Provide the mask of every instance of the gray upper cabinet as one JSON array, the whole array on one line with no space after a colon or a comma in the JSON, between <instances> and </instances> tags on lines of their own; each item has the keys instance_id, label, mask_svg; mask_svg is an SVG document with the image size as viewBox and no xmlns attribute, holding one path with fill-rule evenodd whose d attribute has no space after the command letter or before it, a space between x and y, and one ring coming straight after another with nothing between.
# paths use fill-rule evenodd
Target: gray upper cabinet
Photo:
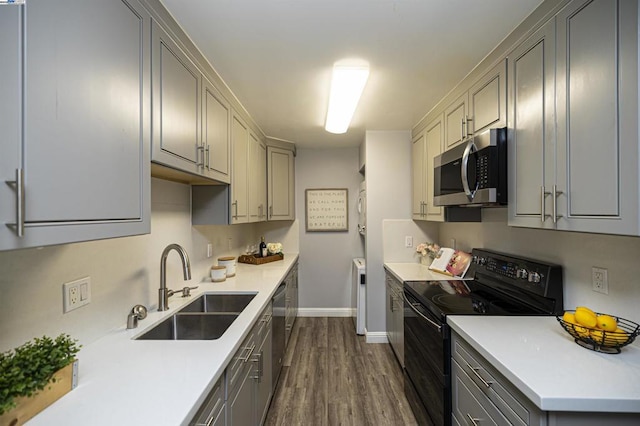
<instances>
[{"instance_id":1,"label":"gray upper cabinet","mask_svg":"<svg viewBox=\"0 0 640 426\"><path fill-rule=\"evenodd\" d=\"M465 92L448 105L444 112L445 144L444 148L445 150L453 147L463 142L471 133L468 128L469 125L468 92Z\"/></svg>"},{"instance_id":2,"label":"gray upper cabinet","mask_svg":"<svg viewBox=\"0 0 640 426\"><path fill-rule=\"evenodd\" d=\"M0 227L0 249L10 249L148 233L150 229L149 195L150 51L150 19L144 8L135 0L60 2L30 1L27 5L3 7L0 25L2 35L3 81L0 85L0 104L2 131L0 173L5 181L16 181L16 175L24 176L23 185L3 185L0 193L2 221L9 226ZM21 238L16 232L24 225L24 234ZM24 39L19 28L24 23ZM98 21L87 17L99 16Z\"/></svg>"},{"instance_id":3,"label":"gray upper cabinet","mask_svg":"<svg viewBox=\"0 0 640 426\"><path fill-rule=\"evenodd\" d=\"M153 108L153 136L152 161L180 170L199 175L202 163L202 149L200 133L201 89L201 74L194 63L167 32L153 20L152 29L152 62Z\"/></svg>"},{"instance_id":4,"label":"gray upper cabinet","mask_svg":"<svg viewBox=\"0 0 640 426\"><path fill-rule=\"evenodd\" d=\"M204 174L223 183L230 183L231 177L230 154L230 130L231 108L228 102L205 76L203 77L202 116L202 136L204 151Z\"/></svg>"},{"instance_id":5,"label":"gray upper cabinet","mask_svg":"<svg viewBox=\"0 0 640 426\"><path fill-rule=\"evenodd\" d=\"M277 147L267 146L267 177L268 221L285 220L295 220L295 189L294 154L292 150L285 149Z\"/></svg>"},{"instance_id":6,"label":"gray upper cabinet","mask_svg":"<svg viewBox=\"0 0 640 426\"><path fill-rule=\"evenodd\" d=\"M638 2L597 0L593 1L575 0L557 15L557 141L557 229L638 235L640 231L638 153Z\"/></svg>"},{"instance_id":7,"label":"gray upper cabinet","mask_svg":"<svg viewBox=\"0 0 640 426\"><path fill-rule=\"evenodd\" d=\"M473 85L469 91L470 117L471 121L467 123L474 134L490 128L498 128L506 126L507 79L507 62L505 58Z\"/></svg>"},{"instance_id":8,"label":"gray upper cabinet","mask_svg":"<svg viewBox=\"0 0 640 426\"><path fill-rule=\"evenodd\" d=\"M248 204L248 165L249 143L249 129L244 120L234 113L232 116L232 139L233 161L233 175L231 184L230 203L230 223L234 224L241 223L246 223L249 221Z\"/></svg>"},{"instance_id":9,"label":"gray upper cabinet","mask_svg":"<svg viewBox=\"0 0 640 426\"><path fill-rule=\"evenodd\" d=\"M412 151L412 179L413 189L412 218L415 220L444 221L444 209L434 205L434 158L441 153L443 141L443 116L442 114L429 123L424 130L413 138Z\"/></svg>"},{"instance_id":10,"label":"gray upper cabinet","mask_svg":"<svg viewBox=\"0 0 640 426\"><path fill-rule=\"evenodd\" d=\"M510 89L509 124L510 132L509 224L575 231L639 235L638 110L638 42L637 38L638 6L636 2L620 2L575 0L562 9L553 19L510 55Z\"/></svg>"},{"instance_id":11,"label":"gray upper cabinet","mask_svg":"<svg viewBox=\"0 0 640 426\"><path fill-rule=\"evenodd\" d=\"M266 187L267 189L266 179L267 175L266 170L267 156L265 143L261 140L251 131L249 134L249 152L248 169L249 179L248 183L249 209L249 222L255 222L266 221L267 215L266 206L267 202Z\"/></svg>"},{"instance_id":12,"label":"gray upper cabinet","mask_svg":"<svg viewBox=\"0 0 640 426\"><path fill-rule=\"evenodd\" d=\"M553 152L555 145L554 107L555 99L555 29L553 20L538 30L509 55L509 106L508 110L509 146L508 152L509 162L509 206L509 225L537 227L552 227L552 221L545 221L543 210L545 203L544 188L551 188L555 179L555 160Z\"/></svg>"}]
</instances>

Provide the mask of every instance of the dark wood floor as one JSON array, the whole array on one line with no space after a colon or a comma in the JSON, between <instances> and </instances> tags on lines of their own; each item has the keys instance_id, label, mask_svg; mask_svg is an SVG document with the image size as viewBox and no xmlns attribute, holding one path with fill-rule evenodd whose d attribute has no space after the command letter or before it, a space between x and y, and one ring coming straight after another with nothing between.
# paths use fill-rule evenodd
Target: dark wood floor
<instances>
[{"instance_id":1,"label":"dark wood floor","mask_svg":"<svg viewBox=\"0 0 640 426\"><path fill-rule=\"evenodd\" d=\"M313 318L301 317L296 320L285 358L281 376L266 419L265 425L308 425L312 426L337 425L417 425L416 421L404 395L402 372L389 344L367 344L364 337L356 335L351 318Z\"/></svg>"}]
</instances>

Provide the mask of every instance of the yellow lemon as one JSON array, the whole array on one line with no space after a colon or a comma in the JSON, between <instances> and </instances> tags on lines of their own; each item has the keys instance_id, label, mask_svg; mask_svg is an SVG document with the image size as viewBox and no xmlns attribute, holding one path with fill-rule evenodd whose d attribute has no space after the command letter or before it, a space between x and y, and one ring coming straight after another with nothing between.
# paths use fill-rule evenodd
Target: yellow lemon
<instances>
[{"instance_id":1,"label":"yellow lemon","mask_svg":"<svg viewBox=\"0 0 640 426\"><path fill-rule=\"evenodd\" d=\"M594 328L597 323L597 318L595 314L586 310L577 310L575 313L575 318L578 323L583 326L590 328Z\"/></svg>"},{"instance_id":2,"label":"yellow lemon","mask_svg":"<svg viewBox=\"0 0 640 426\"><path fill-rule=\"evenodd\" d=\"M615 331L618 327L616 319L608 315L598 315L597 318L597 327L605 331L607 331L611 332Z\"/></svg>"},{"instance_id":3,"label":"yellow lemon","mask_svg":"<svg viewBox=\"0 0 640 426\"><path fill-rule=\"evenodd\" d=\"M576 313L579 311L585 311L595 316L596 314L594 311L587 307L583 306L579 306L575 308Z\"/></svg>"},{"instance_id":4,"label":"yellow lemon","mask_svg":"<svg viewBox=\"0 0 640 426\"><path fill-rule=\"evenodd\" d=\"M611 343L614 344L622 344L626 342L629 338L628 334L623 330L619 328L618 328L612 333L607 333L606 340Z\"/></svg>"},{"instance_id":5,"label":"yellow lemon","mask_svg":"<svg viewBox=\"0 0 640 426\"><path fill-rule=\"evenodd\" d=\"M577 323L576 322L574 313L573 313L569 311L565 311L565 312L562 318L565 322L573 324Z\"/></svg>"}]
</instances>

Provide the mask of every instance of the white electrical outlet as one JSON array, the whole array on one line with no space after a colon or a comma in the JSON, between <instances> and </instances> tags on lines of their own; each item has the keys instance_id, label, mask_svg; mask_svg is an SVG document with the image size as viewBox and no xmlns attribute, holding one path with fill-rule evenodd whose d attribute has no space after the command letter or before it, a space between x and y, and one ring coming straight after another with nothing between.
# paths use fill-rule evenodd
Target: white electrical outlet
<instances>
[{"instance_id":1,"label":"white electrical outlet","mask_svg":"<svg viewBox=\"0 0 640 426\"><path fill-rule=\"evenodd\" d=\"M91 299L91 294L90 277L85 277L74 281L63 284L63 312L66 313L73 310L90 303Z\"/></svg>"},{"instance_id":2,"label":"white electrical outlet","mask_svg":"<svg viewBox=\"0 0 640 426\"><path fill-rule=\"evenodd\" d=\"M208 243L207 246L207 258L211 258L213 255L213 248L211 243Z\"/></svg>"},{"instance_id":3,"label":"white electrical outlet","mask_svg":"<svg viewBox=\"0 0 640 426\"><path fill-rule=\"evenodd\" d=\"M410 248L413 247L413 237L411 236L405 236L405 246L406 248Z\"/></svg>"},{"instance_id":4,"label":"white electrical outlet","mask_svg":"<svg viewBox=\"0 0 640 426\"><path fill-rule=\"evenodd\" d=\"M608 270L604 268L592 267L592 281L593 291L598 292L604 294L608 294Z\"/></svg>"}]
</instances>

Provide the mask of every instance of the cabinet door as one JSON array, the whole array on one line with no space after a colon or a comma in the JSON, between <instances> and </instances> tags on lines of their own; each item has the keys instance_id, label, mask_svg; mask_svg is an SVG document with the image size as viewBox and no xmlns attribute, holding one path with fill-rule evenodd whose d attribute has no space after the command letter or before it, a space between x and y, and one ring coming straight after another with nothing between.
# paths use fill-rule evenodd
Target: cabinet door
<instances>
[{"instance_id":1,"label":"cabinet door","mask_svg":"<svg viewBox=\"0 0 640 426\"><path fill-rule=\"evenodd\" d=\"M257 415L256 419L258 424L262 424L266 417L272 392L272 344L271 323L270 319L266 326L268 327L266 333L262 346L259 352L257 382Z\"/></svg>"},{"instance_id":2,"label":"cabinet door","mask_svg":"<svg viewBox=\"0 0 640 426\"><path fill-rule=\"evenodd\" d=\"M253 377L255 374L254 368L243 369L238 388L231 391L228 398L227 407L228 424L235 426L256 426L255 411L255 386Z\"/></svg>"},{"instance_id":3,"label":"cabinet door","mask_svg":"<svg viewBox=\"0 0 640 426\"><path fill-rule=\"evenodd\" d=\"M253 132L249 132L249 168L248 172L249 176L248 186L249 204L249 221L253 222L266 221L266 180L267 176L266 169L266 146Z\"/></svg>"},{"instance_id":4,"label":"cabinet door","mask_svg":"<svg viewBox=\"0 0 640 426\"><path fill-rule=\"evenodd\" d=\"M425 155L426 159L425 172L425 181L426 202L425 209L426 219L430 221L444 221L444 208L434 205L434 169L435 165L434 158L442 153L443 135L443 118L441 116L428 124L426 130L426 150Z\"/></svg>"},{"instance_id":5,"label":"cabinet door","mask_svg":"<svg viewBox=\"0 0 640 426\"><path fill-rule=\"evenodd\" d=\"M201 74L196 66L173 38L154 21L152 25L152 48L153 118L154 130L153 134L152 161L195 174L202 173L203 160L200 134L201 88Z\"/></svg>"},{"instance_id":6,"label":"cabinet door","mask_svg":"<svg viewBox=\"0 0 640 426\"><path fill-rule=\"evenodd\" d=\"M445 123L445 150L455 146L461 143L465 140L470 132L467 128L468 124L468 92L465 92L445 109L444 117Z\"/></svg>"},{"instance_id":7,"label":"cabinet door","mask_svg":"<svg viewBox=\"0 0 640 426\"><path fill-rule=\"evenodd\" d=\"M230 183L231 178L230 167L230 125L231 109L228 102L205 76L203 78L202 113L202 144L204 148L204 174L221 182L226 183Z\"/></svg>"},{"instance_id":8,"label":"cabinet door","mask_svg":"<svg viewBox=\"0 0 640 426\"><path fill-rule=\"evenodd\" d=\"M233 177L231 185L230 203L231 209L230 215L231 219L231 223L244 223L248 222L248 163L249 137L249 130L247 126L241 118L234 114L232 121L233 170Z\"/></svg>"},{"instance_id":9,"label":"cabinet door","mask_svg":"<svg viewBox=\"0 0 640 426\"><path fill-rule=\"evenodd\" d=\"M469 125L474 134L490 128L498 128L506 126L507 76L507 64L505 59L498 64L477 82L475 83L469 91L470 111L471 119Z\"/></svg>"},{"instance_id":10,"label":"cabinet door","mask_svg":"<svg viewBox=\"0 0 640 426\"><path fill-rule=\"evenodd\" d=\"M543 193L550 191L555 181L555 126L554 122L555 98L555 27L553 19L537 31L526 41L512 52L508 58L510 79L508 100L509 156L508 185L509 189L508 222L511 226L553 227L553 221L548 218L544 207L551 211L550 199Z\"/></svg>"},{"instance_id":11,"label":"cabinet door","mask_svg":"<svg viewBox=\"0 0 640 426\"><path fill-rule=\"evenodd\" d=\"M294 156L292 151L271 146L267 148L267 174L268 220L295 220L295 213Z\"/></svg>"},{"instance_id":12,"label":"cabinet door","mask_svg":"<svg viewBox=\"0 0 640 426\"><path fill-rule=\"evenodd\" d=\"M558 172L557 189L562 193L558 195L558 229L580 231L639 235L638 197L639 191L638 166L638 2L616 2L601 0L589 1L575 0L557 15L557 98Z\"/></svg>"},{"instance_id":13,"label":"cabinet door","mask_svg":"<svg viewBox=\"0 0 640 426\"><path fill-rule=\"evenodd\" d=\"M137 1L94 1L32 2L20 7L26 8L23 86L24 115L21 124L16 124L19 112L8 112L7 140L3 142L3 168L16 167L24 171L24 238L17 237L13 229L3 226L0 249L18 248L139 234L149 232L149 71L149 16ZM16 83L16 44L3 41L3 51L8 59L7 79ZM16 187L9 187L10 198L1 205L16 206ZM3 170L4 180L14 180L15 168ZM5 6L2 13L10 15L10 21L14 18L15 6ZM21 137L22 158L16 156L16 136ZM9 40L16 40L14 23L9 22ZM20 108L21 100L15 98L10 108ZM15 215L4 222L16 223ZM7 141L14 142L5 151ZM89 16L100 16L96 21ZM8 96L16 96L10 90Z\"/></svg>"},{"instance_id":14,"label":"cabinet door","mask_svg":"<svg viewBox=\"0 0 640 426\"><path fill-rule=\"evenodd\" d=\"M413 139L412 148L412 218L415 220L426 220L425 213L425 165L426 137L424 131Z\"/></svg>"}]
</instances>

